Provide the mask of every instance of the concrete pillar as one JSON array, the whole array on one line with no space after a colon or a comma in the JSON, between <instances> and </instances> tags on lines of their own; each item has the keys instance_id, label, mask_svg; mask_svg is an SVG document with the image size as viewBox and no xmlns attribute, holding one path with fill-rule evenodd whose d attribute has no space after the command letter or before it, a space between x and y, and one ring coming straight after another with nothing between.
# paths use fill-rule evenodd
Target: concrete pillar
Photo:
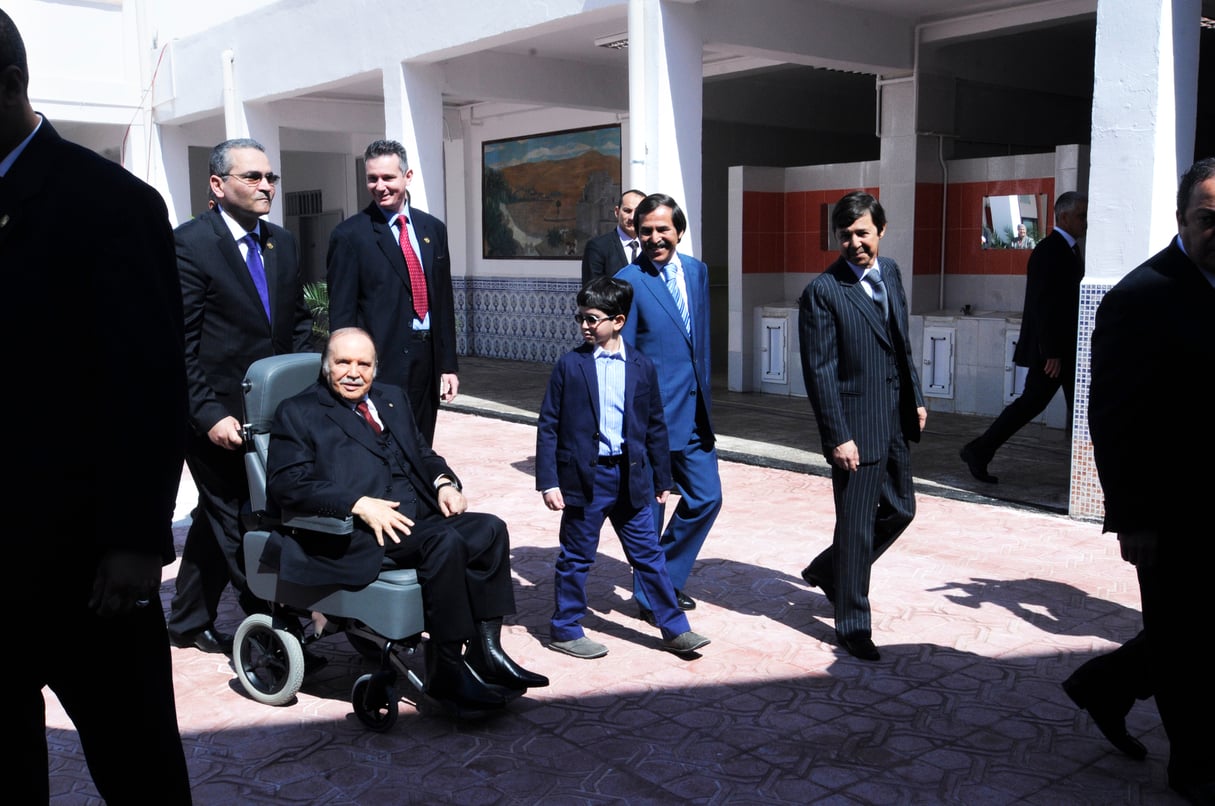
<instances>
[{"instance_id":1,"label":"concrete pillar","mask_svg":"<svg viewBox=\"0 0 1215 806\"><path fill-rule=\"evenodd\" d=\"M630 126L630 167L625 185L673 195L688 217L689 228L680 246L680 251L698 256L702 201L702 62L703 40L699 10L694 6L669 0L630 0L629 12Z\"/></svg>"},{"instance_id":2,"label":"concrete pillar","mask_svg":"<svg viewBox=\"0 0 1215 806\"><path fill-rule=\"evenodd\" d=\"M1089 202L1089 228L1085 251L1086 273L1081 289L1076 391L1069 512L1077 517L1102 517L1105 509L1089 441L1086 404L1090 382L1091 336L1096 309L1105 292L1140 262L1166 246L1176 234L1175 199L1178 176L1192 163L1196 121L1200 0L1099 0L1097 13Z\"/></svg>"},{"instance_id":3,"label":"concrete pillar","mask_svg":"<svg viewBox=\"0 0 1215 806\"><path fill-rule=\"evenodd\" d=\"M429 65L398 64L386 66L383 73L385 129L387 139L397 140L405 147L413 174L410 190L411 204L442 219L446 219L443 152L443 115L440 71Z\"/></svg>"},{"instance_id":4,"label":"concrete pillar","mask_svg":"<svg viewBox=\"0 0 1215 806\"><path fill-rule=\"evenodd\" d=\"M878 79L877 87L880 116L879 198L888 218L888 228L880 247L881 254L897 261L902 269L905 289L911 309L915 310L912 296L912 273L917 270L913 263L916 186L920 153L919 138L916 134L915 79L909 76L904 78ZM925 137L925 147L935 153L936 142ZM919 267L922 272L931 267Z\"/></svg>"},{"instance_id":5,"label":"concrete pillar","mask_svg":"<svg viewBox=\"0 0 1215 806\"><path fill-rule=\"evenodd\" d=\"M259 142L265 149L272 171L282 173L280 134L277 116L273 114L267 104L242 103L248 136ZM307 177L299 177L290 177L284 177L276 190L275 198L267 219L274 223L283 225L285 209L285 192L293 187L297 189L307 186Z\"/></svg>"}]
</instances>

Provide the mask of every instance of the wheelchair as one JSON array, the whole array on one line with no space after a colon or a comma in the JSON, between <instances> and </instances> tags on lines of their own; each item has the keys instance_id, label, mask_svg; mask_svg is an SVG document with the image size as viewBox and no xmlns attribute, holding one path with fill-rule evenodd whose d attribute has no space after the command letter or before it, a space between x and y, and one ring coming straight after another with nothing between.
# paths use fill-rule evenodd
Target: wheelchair
<instances>
[{"instance_id":1,"label":"wheelchair","mask_svg":"<svg viewBox=\"0 0 1215 806\"><path fill-rule=\"evenodd\" d=\"M252 699L272 706L291 703L302 685L305 672L304 647L331 634L342 633L361 656L380 664L377 672L364 674L354 682L350 698L357 718L372 731L387 731L396 723L399 707L398 683L403 679L418 693L426 691L422 680L404 661L418 650L424 628L421 588L413 569L386 568L366 587L353 591L334 586L299 586L280 581L274 571L261 568L261 558L271 530L301 529L332 534L349 534L353 529L353 515L343 519L283 514L277 522L266 515L266 464L271 426L278 404L315 383L319 375L321 356L316 352L269 357L252 363L244 380L244 456L251 503L242 544L249 590L257 597L271 604L272 613L248 615L235 631L233 662L240 684ZM314 611L326 618L323 631L306 636L300 620L309 625Z\"/></svg>"}]
</instances>

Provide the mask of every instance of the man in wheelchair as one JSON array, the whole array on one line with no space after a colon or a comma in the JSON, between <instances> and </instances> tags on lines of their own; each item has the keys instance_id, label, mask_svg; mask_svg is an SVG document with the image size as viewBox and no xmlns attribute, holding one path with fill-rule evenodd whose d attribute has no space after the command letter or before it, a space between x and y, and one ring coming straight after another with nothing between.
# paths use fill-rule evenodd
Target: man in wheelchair
<instances>
[{"instance_id":1,"label":"man in wheelchair","mask_svg":"<svg viewBox=\"0 0 1215 806\"><path fill-rule=\"evenodd\" d=\"M300 585L336 584L356 589L375 581L386 556L395 566L415 569L421 586L426 629L429 634L426 693L456 711L498 709L524 689L548 685L548 679L518 666L499 643L503 617L515 612L506 524L495 515L469 512L457 476L417 430L406 395L397 387L378 384L372 389L378 359L370 336L359 328L343 328L330 335L317 384L280 404L271 433L267 463L269 515L355 516L355 528L349 536L300 531L272 535L262 561L277 566L279 580Z\"/></svg>"}]
</instances>

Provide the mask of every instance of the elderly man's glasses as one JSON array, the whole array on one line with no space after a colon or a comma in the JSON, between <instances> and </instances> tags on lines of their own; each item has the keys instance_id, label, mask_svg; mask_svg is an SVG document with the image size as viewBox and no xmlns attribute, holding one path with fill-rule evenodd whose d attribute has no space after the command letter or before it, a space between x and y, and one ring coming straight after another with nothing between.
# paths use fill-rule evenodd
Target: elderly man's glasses
<instances>
[{"instance_id":1,"label":"elderly man's glasses","mask_svg":"<svg viewBox=\"0 0 1215 806\"><path fill-rule=\"evenodd\" d=\"M231 173L220 174L221 178L234 178L252 187L257 187L261 183L263 179L271 185L276 185L281 177L277 174L270 172L264 174L260 172L248 172L243 174L229 174Z\"/></svg>"}]
</instances>

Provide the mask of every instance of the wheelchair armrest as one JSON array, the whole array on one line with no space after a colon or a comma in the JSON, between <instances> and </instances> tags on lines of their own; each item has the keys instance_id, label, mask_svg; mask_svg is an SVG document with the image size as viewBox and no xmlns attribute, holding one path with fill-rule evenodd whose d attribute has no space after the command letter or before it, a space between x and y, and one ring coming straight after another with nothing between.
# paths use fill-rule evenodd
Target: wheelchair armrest
<instances>
[{"instance_id":1,"label":"wheelchair armrest","mask_svg":"<svg viewBox=\"0 0 1215 806\"><path fill-rule=\"evenodd\" d=\"M342 519L334 517L300 515L284 511L281 521L281 525L286 528L293 528L322 533L340 535L346 535L353 533L353 515Z\"/></svg>"}]
</instances>

